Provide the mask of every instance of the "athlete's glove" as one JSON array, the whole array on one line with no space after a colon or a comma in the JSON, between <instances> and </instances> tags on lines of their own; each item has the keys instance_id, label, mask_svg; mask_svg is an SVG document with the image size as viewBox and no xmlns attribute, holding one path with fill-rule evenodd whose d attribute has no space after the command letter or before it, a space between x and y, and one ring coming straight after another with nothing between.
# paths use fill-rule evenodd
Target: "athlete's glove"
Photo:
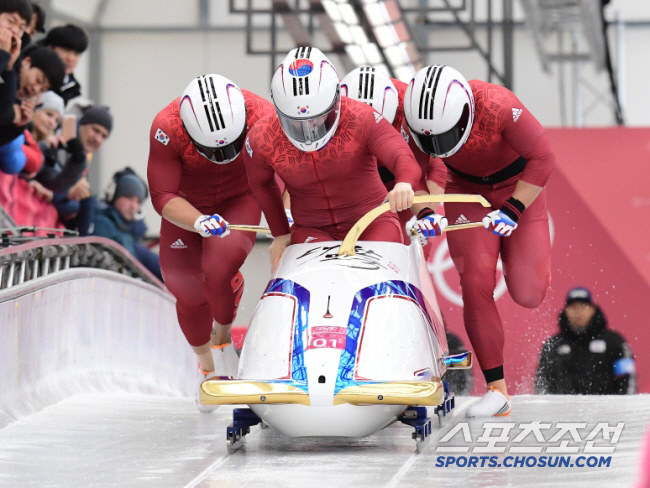
<instances>
[{"instance_id":1,"label":"athlete's glove","mask_svg":"<svg viewBox=\"0 0 650 488\"><path fill-rule=\"evenodd\" d=\"M230 232L227 221L217 214L210 215L202 215L198 217L194 224L194 228L201 236L206 237L216 236L223 237L227 236Z\"/></svg>"},{"instance_id":2,"label":"athlete's glove","mask_svg":"<svg viewBox=\"0 0 650 488\"><path fill-rule=\"evenodd\" d=\"M417 220L412 224L412 228L416 231L418 240L422 246L426 245L429 238L432 237L440 236L448 224L447 218L435 213L431 208L426 207L418 213ZM410 232L410 230L407 223L407 231Z\"/></svg>"},{"instance_id":3,"label":"athlete's glove","mask_svg":"<svg viewBox=\"0 0 650 488\"><path fill-rule=\"evenodd\" d=\"M501 209L492 211L482 219L483 225L494 234L503 237L510 236L517 227L519 218L525 209L523 203L512 197L504 203Z\"/></svg>"},{"instance_id":4,"label":"athlete's glove","mask_svg":"<svg viewBox=\"0 0 650 488\"><path fill-rule=\"evenodd\" d=\"M285 212L290 228L294 223L294 221L292 216L291 211L289 208L285 208Z\"/></svg>"}]
</instances>

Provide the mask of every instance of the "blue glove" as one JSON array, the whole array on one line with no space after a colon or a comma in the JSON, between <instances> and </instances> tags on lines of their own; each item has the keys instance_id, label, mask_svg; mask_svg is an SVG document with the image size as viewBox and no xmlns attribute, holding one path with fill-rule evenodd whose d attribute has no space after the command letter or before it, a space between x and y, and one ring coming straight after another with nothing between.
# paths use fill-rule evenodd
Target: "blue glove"
<instances>
[{"instance_id":1,"label":"blue glove","mask_svg":"<svg viewBox=\"0 0 650 488\"><path fill-rule=\"evenodd\" d=\"M494 234L503 237L510 236L517 227L519 218L525 209L523 203L512 197L504 203L501 209L492 211L482 219L483 225Z\"/></svg>"},{"instance_id":2,"label":"blue glove","mask_svg":"<svg viewBox=\"0 0 650 488\"><path fill-rule=\"evenodd\" d=\"M490 213L482 220L484 227L492 231L492 233L503 237L511 235L513 231L517 228L518 224L506 214L500 210L496 210Z\"/></svg>"},{"instance_id":3,"label":"blue glove","mask_svg":"<svg viewBox=\"0 0 650 488\"><path fill-rule=\"evenodd\" d=\"M407 223L407 231L411 234L417 235L419 241L422 246L426 245L429 238L433 237L440 236L448 224L447 218L436 213L428 207L423 209L418 213L417 220L409 227Z\"/></svg>"},{"instance_id":4,"label":"blue glove","mask_svg":"<svg viewBox=\"0 0 650 488\"><path fill-rule=\"evenodd\" d=\"M227 236L230 232L227 221L217 214L210 215L212 216L204 215L198 217L194 224L194 228L201 236L206 237L215 236L223 237Z\"/></svg>"}]
</instances>

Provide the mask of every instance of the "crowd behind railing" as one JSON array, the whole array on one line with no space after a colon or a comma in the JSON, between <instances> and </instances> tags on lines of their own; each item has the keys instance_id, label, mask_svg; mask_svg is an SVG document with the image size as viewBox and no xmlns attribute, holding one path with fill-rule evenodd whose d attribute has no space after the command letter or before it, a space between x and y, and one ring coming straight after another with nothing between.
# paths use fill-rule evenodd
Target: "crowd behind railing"
<instances>
[{"instance_id":1,"label":"crowd behind railing","mask_svg":"<svg viewBox=\"0 0 650 488\"><path fill-rule=\"evenodd\" d=\"M89 37L81 27L71 24L54 27L46 31L46 13L37 3L24 0L0 0L0 206L9 220L2 219L2 228L11 233L11 223L16 226L65 229L78 236L98 235L114 240L124 247L158 278L162 280L158 256L143 241L147 229L139 208L148 195L147 183L129 168L115 174L107 191L101 198L92 194L88 180L89 171L93 171L92 158L110 136L113 125L113 117L108 107L97 104L85 97L83 89L73 74L81 57L88 47Z\"/></svg>"}]
</instances>

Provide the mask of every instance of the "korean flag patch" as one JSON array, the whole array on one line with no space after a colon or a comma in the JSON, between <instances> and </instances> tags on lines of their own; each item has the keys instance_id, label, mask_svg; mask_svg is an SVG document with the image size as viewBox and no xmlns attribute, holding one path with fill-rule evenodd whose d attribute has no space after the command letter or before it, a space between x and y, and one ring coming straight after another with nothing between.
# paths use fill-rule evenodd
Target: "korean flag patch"
<instances>
[{"instance_id":1,"label":"korean flag patch","mask_svg":"<svg viewBox=\"0 0 650 488\"><path fill-rule=\"evenodd\" d=\"M169 136L159 128L158 128L154 136L156 140L160 142L164 145L167 146L170 140Z\"/></svg>"}]
</instances>

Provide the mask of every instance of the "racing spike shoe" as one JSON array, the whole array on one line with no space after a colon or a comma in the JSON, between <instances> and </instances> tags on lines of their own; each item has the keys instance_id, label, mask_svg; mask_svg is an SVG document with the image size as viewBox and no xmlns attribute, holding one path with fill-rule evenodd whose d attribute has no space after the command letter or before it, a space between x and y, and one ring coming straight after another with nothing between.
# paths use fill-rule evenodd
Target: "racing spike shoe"
<instances>
[{"instance_id":1,"label":"racing spike shoe","mask_svg":"<svg viewBox=\"0 0 650 488\"><path fill-rule=\"evenodd\" d=\"M237 373L239 364L239 358L232 342L216 346L216 345L210 346L217 376L237 377Z\"/></svg>"},{"instance_id":2,"label":"racing spike shoe","mask_svg":"<svg viewBox=\"0 0 650 488\"><path fill-rule=\"evenodd\" d=\"M200 402L200 389L201 385L205 380L213 378L217 376L215 372L216 371L206 372L199 368L198 377L197 381L198 381L195 400L195 403L198 410L203 413L208 413L212 412L217 409L220 405L202 405Z\"/></svg>"},{"instance_id":3,"label":"racing spike shoe","mask_svg":"<svg viewBox=\"0 0 650 488\"><path fill-rule=\"evenodd\" d=\"M491 386L488 391L479 401L475 403L466 410L466 417L480 417L503 416L509 415L511 411L511 403L509 395L504 395L501 391Z\"/></svg>"}]
</instances>

